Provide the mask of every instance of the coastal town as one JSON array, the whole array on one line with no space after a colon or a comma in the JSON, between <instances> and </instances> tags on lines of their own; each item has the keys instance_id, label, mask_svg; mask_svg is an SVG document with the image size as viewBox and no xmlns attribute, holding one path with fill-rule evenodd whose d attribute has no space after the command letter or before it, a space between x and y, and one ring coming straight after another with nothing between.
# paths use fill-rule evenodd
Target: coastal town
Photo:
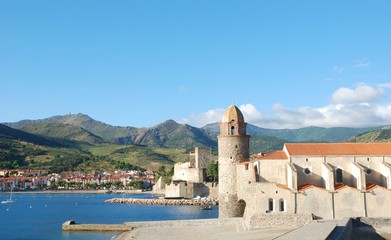
<instances>
[{"instance_id":1,"label":"coastal town","mask_svg":"<svg viewBox=\"0 0 391 240\"><path fill-rule=\"evenodd\" d=\"M23 191L46 190L81 190L96 189L112 190L127 189L131 190L136 189L150 189L154 183L156 178L156 171L150 170L143 171L139 170L123 171L119 170L112 172L100 172L86 173L79 171L66 171L58 173L50 173L46 170L40 169L36 170L24 169L12 170L2 169L0 172L0 191Z\"/></svg>"}]
</instances>

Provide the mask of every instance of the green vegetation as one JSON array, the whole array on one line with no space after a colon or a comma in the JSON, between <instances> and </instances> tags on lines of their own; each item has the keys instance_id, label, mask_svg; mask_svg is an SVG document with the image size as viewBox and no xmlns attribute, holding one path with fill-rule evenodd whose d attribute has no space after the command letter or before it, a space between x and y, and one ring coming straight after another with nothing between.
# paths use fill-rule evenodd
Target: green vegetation
<instances>
[{"instance_id":1,"label":"green vegetation","mask_svg":"<svg viewBox=\"0 0 391 240\"><path fill-rule=\"evenodd\" d=\"M209 181L216 182L217 182L218 178L218 162L214 162L210 163L207 167L206 171L206 175Z\"/></svg>"},{"instance_id":2,"label":"green vegetation","mask_svg":"<svg viewBox=\"0 0 391 240\"><path fill-rule=\"evenodd\" d=\"M219 124L210 124L202 129L183 124L179 124L172 120L167 121L151 128L116 127L95 120L84 114L71 114L33 121L27 120L5 125L0 124L0 168L14 169L19 168L37 168L53 171L79 170L84 172L143 169L161 170L161 176L169 178L169 167L178 162L185 162L189 160L189 152L198 146L204 146L211 147L213 154L217 156L217 135L219 131ZM343 141L355 135L361 134L350 141L389 141L391 136L391 129L367 128L324 128L312 127L297 129L265 129L248 124L247 132L251 135L250 142L250 153L266 153L282 149L284 142L336 142ZM216 173L211 164L208 174L211 179L215 178ZM163 172L162 166L168 167Z\"/></svg>"},{"instance_id":3,"label":"green vegetation","mask_svg":"<svg viewBox=\"0 0 391 240\"><path fill-rule=\"evenodd\" d=\"M277 150L281 150L283 147L284 143L288 142L288 141L274 137L266 136L259 136L255 135L250 137L250 153L268 153Z\"/></svg>"},{"instance_id":4,"label":"green vegetation","mask_svg":"<svg viewBox=\"0 0 391 240\"><path fill-rule=\"evenodd\" d=\"M349 140L351 142L390 142L391 140L391 129L382 129L380 130L372 131L361 134L354 137Z\"/></svg>"}]
</instances>

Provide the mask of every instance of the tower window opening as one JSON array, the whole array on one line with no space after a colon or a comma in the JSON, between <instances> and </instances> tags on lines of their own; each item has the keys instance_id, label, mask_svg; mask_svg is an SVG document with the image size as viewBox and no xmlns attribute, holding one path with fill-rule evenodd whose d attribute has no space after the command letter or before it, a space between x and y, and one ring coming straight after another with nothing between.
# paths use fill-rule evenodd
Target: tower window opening
<instances>
[{"instance_id":1,"label":"tower window opening","mask_svg":"<svg viewBox=\"0 0 391 240\"><path fill-rule=\"evenodd\" d=\"M336 183L343 183L343 170L339 168L336 170Z\"/></svg>"},{"instance_id":2,"label":"tower window opening","mask_svg":"<svg viewBox=\"0 0 391 240\"><path fill-rule=\"evenodd\" d=\"M235 133L235 127L233 126L231 126L231 135L234 135Z\"/></svg>"},{"instance_id":3,"label":"tower window opening","mask_svg":"<svg viewBox=\"0 0 391 240\"><path fill-rule=\"evenodd\" d=\"M274 209L274 200L270 198L269 197L268 204L268 212L272 212Z\"/></svg>"},{"instance_id":4,"label":"tower window opening","mask_svg":"<svg viewBox=\"0 0 391 240\"><path fill-rule=\"evenodd\" d=\"M280 212L284 212L285 210L285 203L284 199L280 199L279 202L279 208Z\"/></svg>"},{"instance_id":5,"label":"tower window opening","mask_svg":"<svg viewBox=\"0 0 391 240\"><path fill-rule=\"evenodd\" d=\"M305 168L303 171L306 175L310 175L311 174L311 170L309 168Z\"/></svg>"}]
</instances>

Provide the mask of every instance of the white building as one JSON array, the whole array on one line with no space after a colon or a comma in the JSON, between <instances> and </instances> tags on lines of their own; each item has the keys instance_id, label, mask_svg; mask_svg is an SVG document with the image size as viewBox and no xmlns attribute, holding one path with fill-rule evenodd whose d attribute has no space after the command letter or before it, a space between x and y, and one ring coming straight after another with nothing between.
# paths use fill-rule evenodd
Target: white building
<instances>
[{"instance_id":1,"label":"white building","mask_svg":"<svg viewBox=\"0 0 391 240\"><path fill-rule=\"evenodd\" d=\"M260 214L284 213L299 214L312 214L318 218L327 219L339 219L345 217L391 217L391 209L388 205L391 201L391 143L286 143L282 149L265 155L257 155L249 156L248 137L243 116L239 109L232 105L225 113L220 127L219 146L219 217L224 218L244 216L248 219Z\"/></svg>"}]
</instances>

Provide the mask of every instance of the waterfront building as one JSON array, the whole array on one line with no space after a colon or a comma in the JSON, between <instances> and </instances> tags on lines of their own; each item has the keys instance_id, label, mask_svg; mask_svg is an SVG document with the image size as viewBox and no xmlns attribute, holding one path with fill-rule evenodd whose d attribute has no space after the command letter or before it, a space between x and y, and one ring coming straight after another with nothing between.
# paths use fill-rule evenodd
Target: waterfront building
<instances>
[{"instance_id":1,"label":"waterfront building","mask_svg":"<svg viewBox=\"0 0 391 240\"><path fill-rule=\"evenodd\" d=\"M246 132L246 123L240 110L232 104L224 113L220 127L220 135L218 136L219 158L219 218L245 217L245 219L250 219L263 214L310 214L317 219L340 219L344 217L391 217L391 212L389 205L391 198L391 143L286 143L282 150L272 152L268 154L261 154L249 155L249 137Z\"/></svg>"},{"instance_id":2,"label":"waterfront building","mask_svg":"<svg viewBox=\"0 0 391 240\"><path fill-rule=\"evenodd\" d=\"M193 198L198 196L207 197L205 196L213 197L217 197L218 187L213 183L206 183L206 170L208 166L213 160L211 148L196 147L194 151L189 153L189 162L179 163L174 164L174 173L172 180L169 184L165 184L161 177L154 187L154 191L159 192L164 192L166 198Z\"/></svg>"}]
</instances>

